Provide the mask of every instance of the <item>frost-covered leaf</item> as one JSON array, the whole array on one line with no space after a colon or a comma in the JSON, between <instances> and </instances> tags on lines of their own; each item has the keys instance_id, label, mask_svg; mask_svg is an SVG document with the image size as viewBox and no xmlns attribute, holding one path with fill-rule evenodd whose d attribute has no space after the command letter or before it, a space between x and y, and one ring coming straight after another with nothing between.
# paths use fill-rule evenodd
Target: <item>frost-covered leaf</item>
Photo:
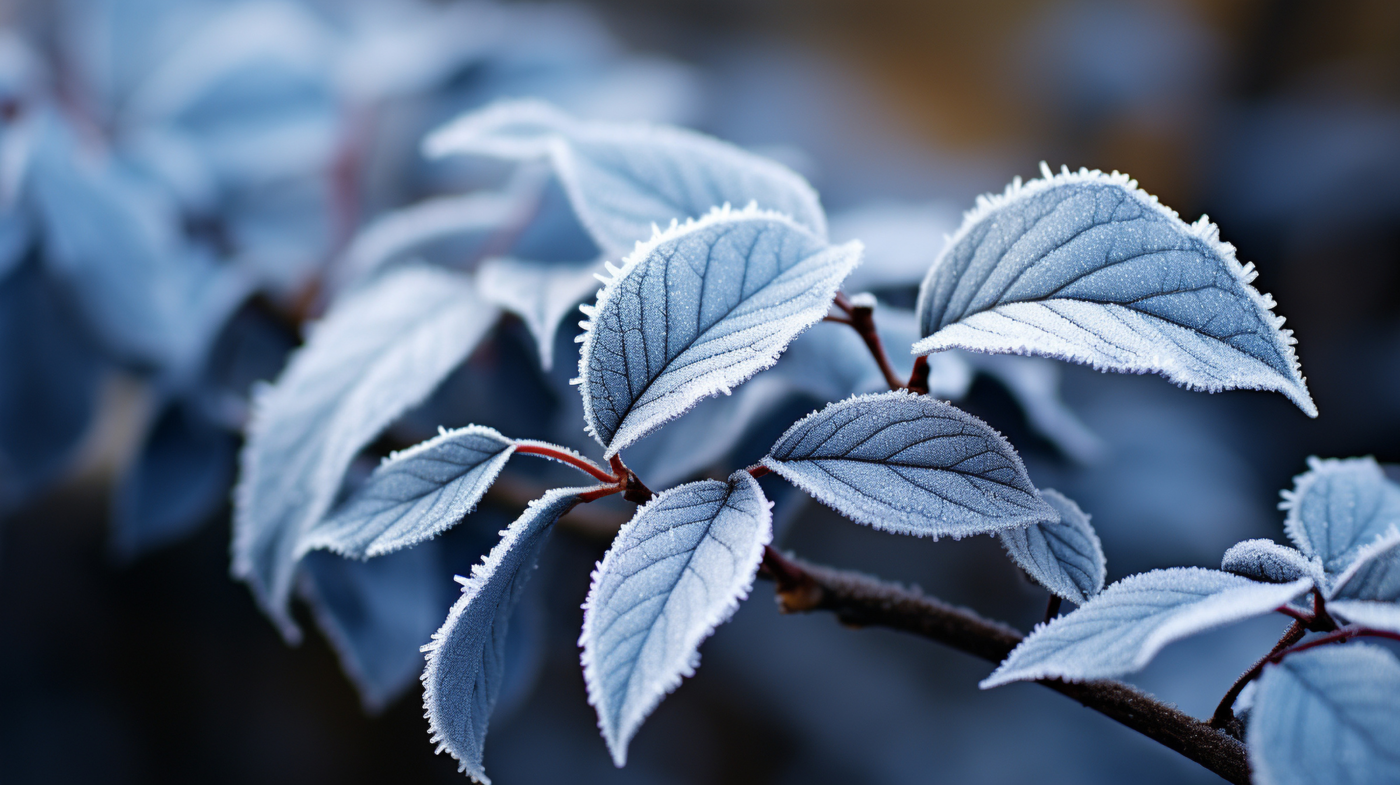
<instances>
[{"instance_id":1,"label":"frost-covered leaf","mask_svg":"<svg viewBox=\"0 0 1400 785\"><path fill-rule=\"evenodd\" d=\"M901 534L962 537L1058 520L1059 515L1035 490L1018 455L1002 436L979 419L936 399L898 391L851 398L831 405L798 421L779 440L762 463L826 504L858 522Z\"/></svg>"},{"instance_id":2,"label":"frost-covered leaf","mask_svg":"<svg viewBox=\"0 0 1400 785\"><path fill-rule=\"evenodd\" d=\"M1142 669L1168 644L1185 637L1268 612L1291 601L1313 587L1309 577L1286 584L1262 584L1233 574L1197 568L1174 568L1133 575L1114 584L1076 610L1037 627L980 686L985 689L1017 681L1056 678L1074 681L1116 677Z\"/></svg>"},{"instance_id":3,"label":"frost-covered leaf","mask_svg":"<svg viewBox=\"0 0 1400 785\"><path fill-rule=\"evenodd\" d=\"M595 307L589 307L579 366L586 421L591 434L606 448L606 458L686 411L699 400L731 389L772 364L794 337L823 317L842 280L860 261L859 243L833 246L784 216L751 208L736 212L725 207L694 221L674 226L635 249L601 292Z\"/></svg>"},{"instance_id":4,"label":"frost-covered leaf","mask_svg":"<svg viewBox=\"0 0 1400 785\"><path fill-rule=\"evenodd\" d=\"M1388 480L1372 457L1338 460L1309 458L1309 471L1296 477L1293 491L1284 491L1280 508L1286 511L1285 530L1290 539L1307 556L1320 558L1328 573L1335 575L1342 572L1354 561L1360 550L1400 523L1400 486Z\"/></svg>"},{"instance_id":5,"label":"frost-covered leaf","mask_svg":"<svg viewBox=\"0 0 1400 785\"><path fill-rule=\"evenodd\" d=\"M552 366L555 337L560 324L568 314L576 312L577 305L595 293L600 288L596 275L600 268L596 263L574 264L553 264L525 261L509 258L492 258L483 263L478 272L478 289L484 299L521 318L536 341L542 367L548 371Z\"/></svg>"},{"instance_id":6,"label":"frost-covered leaf","mask_svg":"<svg viewBox=\"0 0 1400 785\"><path fill-rule=\"evenodd\" d=\"M1310 577L1320 582L1323 574L1320 562L1311 561L1299 551L1265 539L1250 539L1231 546L1222 557L1221 570L1259 581L1274 583L1287 583L1303 577Z\"/></svg>"},{"instance_id":7,"label":"frost-covered leaf","mask_svg":"<svg viewBox=\"0 0 1400 785\"><path fill-rule=\"evenodd\" d=\"M467 153L517 160L549 157L584 225L608 255L619 257L650 236L653 226L699 217L724 204L744 205L755 201L760 208L784 213L819 237L826 238L826 218L815 193L802 177L777 163L700 134L671 127L580 121L544 103L528 100L504 101L458 119L429 137L424 148L432 156Z\"/></svg>"},{"instance_id":8,"label":"frost-covered leaf","mask_svg":"<svg viewBox=\"0 0 1400 785\"><path fill-rule=\"evenodd\" d=\"M241 479L235 495L234 574L249 583L260 603L289 639L300 637L286 607L294 576L296 546L305 532L327 512L355 455L402 412L424 399L453 368L460 364L496 321L498 311L478 298L470 279L451 272L425 268L403 268L340 301L313 330L306 345L295 354L276 383L258 393L241 460Z\"/></svg>"},{"instance_id":9,"label":"frost-covered leaf","mask_svg":"<svg viewBox=\"0 0 1400 785\"><path fill-rule=\"evenodd\" d=\"M1328 597L1329 603L1333 600L1351 600L1400 602L1400 529L1392 528L1383 536L1359 550L1354 560L1347 570L1337 577L1333 588Z\"/></svg>"},{"instance_id":10,"label":"frost-covered leaf","mask_svg":"<svg viewBox=\"0 0 1400 785\"><path fill-rule=\"evenodd\" d=\"M1044 179L1012 184L1003 195L981 198L930 270L921 289L918 307L924 339L913 346L917 355L957 347L981 352L1043 355L1122 372L1154 372L1191 389L1214 391L1241 388L1282 392L1310 416L1317 416L1292 348L1293 338L1270 311L1273 301L1250 286L1254 270L1237 262L1234 248L1218 239L1218 229L1205 218L1189 226L1124 175L1086 171L1053 174L1045 167Z\"/></svg>"},{"instance_id":11,"label":"frost-covered leaf","mask_svg":"<svg viewBox=\"0 0 1400 785\"><path fill-rule=\"evenodd\" d=\"M303 563L299 591L311 608L315 621L339 656L343 668L358 690L368 711L377 712L411 686L422 670L420 647L431 635L452 599L444 596L444 576L434 542L421 547L411 548L364 561L343 558L330 552L309 553Z\"/></svg>"},{"instance_id":12,"label":"frost-covered leaf","mask_svg":"<svg viewBox=\"0 0 1400 785\"><path fill-rule=\"evenodd\" d=\"M1386 630L1400 635L1400 605L1395 602L1386 602L1362 600L1329 600L1326 607L1330 614L1350 623L1374 629Z\"/></svg>"},{"instance_id":13,"label":"frost-covered leaf","mask_svg":"<svg viewBox=\"0 0 1400 785\"><path fill-rule=\"evenodd\" d=\"M1332 785L1336 783L1400 783L1400 664L1391 653L1374 645L1354 644L1320 647L1286 657L1279 664L1267 666L1259 680L1245 738L1256 785Z\"/></svg>"},{"instance_id":14,"label":"frost-covered leaf","mask_svg":"<svg viewBox=\"0 0 1400 785\"><path fill-rule=\"evenodd\" d=\"M234 435L202 415L198 407L186 400L176 399L165 403L160 409L144 439L139 452L117 489L113 509L113 538L118 554L130 558L175 541L191 533L222 506L227 505L237 455L237 441Z\"/></svg>"},{"instance_id":15,"label":"frost-covered leaf","mask_svg":"<svg viewBox=\"0 0 1400 785\"><path fill-rule=\"evenodd\" d=\"M1082 605L1103 589L1106 572L1106 562L1101 543L1088 517L1074 502L1053 489L1041 489L1041 496L1060 516L1058 523L1044 522L1021 528L1002 530L997 534L1011 558L1035 580L1054 594Z\"/></svg>"},{"instance_id":16,"label":"frost-covered leaf","mask_svg":"<svg viewBox=\"0 0 1400 785\"><path fill-rule=\"evenodd\" d=\"M442 533L472 512L513 453L516 443L489 427L469 426L441 432L438 436L388 457L344 503L309 528L298 547L298 554L321 548L349 557L361 559L371 558L409 547Z\"/></svg>"},{"instance_id":17,"label":"frost-covered leaf","mask_svg":"<svg viewBox=\"0 0 1400 785\"><path fill-rule=\"evenodd\" d=\"M772 537L770 506L753 477L741 470L724 482L706 480L674 487L644 505L621 531L596 571L588 598L580 644L590 703L598 710L599 725L617 766L625 765L627 746L647 715L698 666L700 643L733 614L750 589L765 546Z\"/></svg>"},{"instance_id":18,"label":"frost-covered leaf","mask_svg":"<svg viewBox=\"0 0 1400 785\"><path fill-rule=\"evenodd\" d=\"M438 753L446 749L459 763L459 770L481 783L490 783L482 768L482 752L488 721L503 682L505 644L511 614L556 521L581 501L579 496L586 488L564 488L550 491L529 505L525 512L503 532L502 538L481 564L474 567L470 578L457 578L464 588L445 621L423 650L428 658L423 674L425 711Z\"/></svg>"}]
</instances>

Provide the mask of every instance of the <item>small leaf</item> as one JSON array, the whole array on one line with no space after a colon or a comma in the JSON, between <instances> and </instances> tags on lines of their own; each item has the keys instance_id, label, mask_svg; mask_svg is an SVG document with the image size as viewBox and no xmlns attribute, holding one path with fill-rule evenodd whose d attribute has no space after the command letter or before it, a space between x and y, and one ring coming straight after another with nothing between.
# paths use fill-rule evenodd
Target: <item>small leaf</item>
<instances>
[{"instance_id":1,"label":"small leaf","mask_svg":"<svg viewBox=\"0 0 1400 785\"><path fill-rule=\"evenodd\" d=\"M763 464L831 507L858 522L895 533L954 538L1059 520L1058 512L1037 493L1019 457L1002 436L980 420L942 401L900 391L855 397L829 406L798 421L780 438Z\"/></svg>"},{"instance_id":2,"label":"small leaf","mask_svg":"<svg viewBox=\"0 0 1400 785\"><path fill-rule=\"evenodd\" d=\"M1335 783L1400 783L1400 699L1400 663L1388 652L1376 646L1356 643L1315 648L1286 657L1279 664L1267 666L1258 683L1245 739L1255 785L1331 785Z\"/></svg>"},{"instance_id":3,"label":"small leaf","mask_svg":"<svg viewBox=\"0 0 1400 785\"><path fill-rule=\"evenodd\" d=\"M464 588L445 621L423 650L428 656L423 676L424 704L436 752L448 751L459 763L459 770L481 783L490 785L482 767L482 752L488 721L503 682L505 648L510 616L534 568L540 552L557 520L580 502L579 494L587 488L553 489L534 502L503 533L502 538L481 564L474 567L470 578L457 578Z\"/></svg>"},{"instance_id":4,"label":"small leaf","mask_svg":"<svg viewBox=\"0 0 1400 785\"><path fill-rule=\"evenodd\" d=\"M1334 575L1342 572L1353 562L1360 550L1400 522L1400 487L1388 479L1372 457L1340 460L1309 458L1309 471L1295 478L1293 491L1284 491L1280 508L1287 512L1284 528L1288 536L1306 556L1320 558L1327 572Z\"/></svg>"},{"instance_id":5,"label":"small leaf","mask_svg":"<svg viewBox=\"0 0 1400 785\"><path fill-rule=\"evenodd\" d=\"M1156 372L1187 388L1211 391L1241 388L1281 391L1310 416L1317 416L1293 351L1293 337L1270 311L1273 301L1250 286L1255 271L1238 263L1233 246L1219 241L1217 228L1204 218L1189 226L1124 175L1084 171L1054 175L1045 167L1044 178L1022 185L1018 178L1002 196L981 197L928 273L918 303L923 339L914 345L916 355L957 347L981 352L1042 355L1121 372Z\"/></svg>"},{"instance_id":6,"label":"small leaf","mask_svg":"<svg viewBox=\"0 0 1400 785\"><path fill-rule=\"evenodd\" d=\"M751 587L766 544L772 537L770 506L755 480L743 470L723 482L706 480L674 487L644 505L620 532L593 576L580 643L589 699L598 711L599 725L617 766L625 765L627 745L647 715L699 665L698 645L732 615Z\"/></svg>"},{"instance_id":7,"label":"small leaf","mask_svg":"<svg viewBox=\"0 0 1400 785\"><path fill-rule=\"evenodd\" d=\"M439 555L435 542L364 561L347 559L328 552L313 552L305 558L299 589L312 611L314 619L338 655L344 670L356 687L367 711L378 712L409 688L422 671L421 644L431 635L452 599L446 596Z\"/></svg>"},{"instance_id":8,"label":"small leaf","mask_svg":"<svg viewBox=\"0 0 1400 785\"><path fill-rule=\"evenodd\" d=\"M510 258L493 258L484 262L478 270L478 287L482 298L521 318L535 339L542 367L547 371L551 369L556 334L561 323L583 301L596 293L599 287L596 273L601 269L597 263L571 264L554 264L524 261Z\"/></svg>"},{"instance_id":9,"label":"small leaf","mask_svg":"<svg viewBox=\"0 0 1400 785\"><path fill-rule=\"evenodd\" d=\"M1061 516L1058 523L1038 523L1027 527L999 531L998 536L1011 558L1035 580L1054 594L1081 605L1101 591L1105 580L1106 562L1101 543L1090 523L1089 517L1074 502L1053 489L1041 489L1041 496Z\"/></svg>"},{"instance_id":10,"label":"small leaf","mask_svg":"<svg viewBox=\"0 0 1400 785\"><path fill-rule=\"evenodd\" d=\"M315 523L307 532L298 548L298 555L317 549L326 549L346 557L365 559L407 548L442 533L473 511L514 451L516 443L490 428L474 425L450 431L388 457L353 495L331 514Z\"/></svg>"},{"instance_id":11,"label":"small leaf","mask_svg":"<svg viewBox=\"0 0 1400 785\"><path fill-rule=\"evenodd\" d=\"M722 205L757 203L760 208L784 213L819 237L826 238L826 218L815 193L803 178L779 164L704 135L675 128L642 124L619 124L576 120L548 104L529 99L501 102L458 119L429 137L424 145L428 155L473 154L517 160L549 157L583 223L606 253L617 258L651 235L653 226L699 217Z\"/></svg>"},{"instance_id":12,"label":"small leaf","mask_svg":"<svg viewBox=\"0 0 1400 785\"><path fill-rule=\"evenodd\" d=\"M823 317L841 281L860 260L859 243L833 247L784 216L755 209L732 211L726 207L695 221L675 226L637 247L603 289L588 313L579 367L586 420L591 434L606 448L606 458L690 409L697 401L731 389L772 364L794 337Z\"/></svg>"},{"instance_id":13,"label":"small leaf","mask_svg":"<svg viewBox=\"0 0 1400 785\"><path fill-rule=\"evenodd\" d=\"M1164 646L1176 640L1271 611L1308 591L1314 585L1309 577L1283 585L1258 583L1233 574L1197 568L1172 568L1130 576L1114 584L1076 610L1037 627L979 687L987 689L1016 681L1060 678L1071 681L1118 677L1144 668Z\"/></svg>"},{"instance_id":14,"label":"small leaf","mask_svg":"<svg viewBox=\"0 0 1400 785\"><path fill-rule=\"evenodd\" d=\"M1322 579L1321 563L1311 561L1300 552L1266 539L1252 539L1238 543L1227 550L1222 559L1221 570L1255 580L1271 583L1287 583L1303 577L1310 577L1317 581Z\"/></svg>"},{"instance_id":15,"label":"small leaf","mask_svg":"<svg viewBox=\"0 0 1400 785\"><path fill-rule=\"evenodd\" d=\"M296 549L302 535L328 511L354 456L405 410L421 401L470 353L497 319L498 311L478 299L469 278L446 271L416 267L397 270L343 299L311 333L307 344L294 355L276 383L258 393L241 458L241 479L235 493L233 573L249 583L263 608L291 641L300 635L286 608L296 567Z\"/></svg>"},{"instance_id":16,"label":"small leaf","mask_svg":"<svg viewBox=\"0 0 1400 785\"><path fill-rule=\"evenodd\" d=\"M1360 600L1367 601L1400 602L1400 529L1393 528L1376 541L1360 549L1351 565L1337 578L1332 591L1328 594L1329 603L1333 600Z\"/></svg>"}]
</instances>

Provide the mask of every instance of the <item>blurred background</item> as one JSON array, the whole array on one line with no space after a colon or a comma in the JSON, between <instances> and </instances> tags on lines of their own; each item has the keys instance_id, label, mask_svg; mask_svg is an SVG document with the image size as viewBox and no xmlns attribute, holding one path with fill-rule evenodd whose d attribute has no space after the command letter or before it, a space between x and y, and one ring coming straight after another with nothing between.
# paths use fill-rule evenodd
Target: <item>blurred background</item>
<instances>
[{"instance_id":1,"label":"blurred background","mask_svg":"<svg viewBox=\"0 0 1400 785\"><path fill-rule=\"evenodd\" d=\"M1125 171L1188 220L1208 212L1286 316L1321 417L1310 421L1280 396L1243 392L1195 395L1155 377L1104 375L1069 365L977 366L960 404L999 428L1023 454L1037 485L1062 489L1092 515L1108 556L1109 581L1158 566L1217 566L1225 548L1244 537L1283 538L1277 496L1313 455L1400 461L1400 4L1389 2L914 2L910 0L741 0L537 5L374 1L3 0L0 51L0 189L8 203L33 181L34 225L0 225L0 336L0 782L465 782L448 756L433 756L416 684L377 713L367 712L323 635L288 648L228 571L229 505L239 401L188 394L193 378L219 377L227 390L274 377L303 317L318 312L307 286L378 215L461 185L415 152L423 132L496 96L540 94L586 117L675 121L783 160L813 180L834 220L880 252L927 266L974 196L1038 174L1038 162ZM530 674L492 719L485 766L496 782L663 783L1213 782L1213 774L1035 684L977 691L990 665L908 635L843 629L829 617L780 617L765 582L702 649L703 665L642 727L625 770L613 769L586 701L575 642L590 570L608 544L583 522L558 535L531 587ZM811 560L901 580L1027 630L1044 615L1045 593L1021 577L990 538L935 543L880 534L774 491L785 510L779 544ZM1282 630L1283 619L1261 619L1173 645L1133 682L1199 717ZM178 269L152 262L138 274L175 282L155 307L105 314L99 306L137 275L124 266L85 269L84 242L118 257L139 244L116 229L177 216L161 242L183 250ZM79 148L120 162L121 184L76 185L65 165ZM189 346L140 331L150 313L187 326ZM94 289L50 285L61 264L77 267ZM509 504L495 498L482 532L510 519ZM506 323L499 346L526 346ZM89 217L62 226L65 210Z\"/></svg>"}]
</instances>

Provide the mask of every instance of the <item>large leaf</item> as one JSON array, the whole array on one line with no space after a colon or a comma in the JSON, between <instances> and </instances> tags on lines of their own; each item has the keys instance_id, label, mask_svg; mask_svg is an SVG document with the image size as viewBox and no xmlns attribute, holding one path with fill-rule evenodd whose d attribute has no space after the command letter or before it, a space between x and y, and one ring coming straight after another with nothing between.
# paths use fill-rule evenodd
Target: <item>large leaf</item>
<instances>
[{"instance_id":1,"label":"large leaf","mask_svg":"<svg viewBox=\"0 0 1400 785\"><path fill-rule=\"evenodd\" d=\"M600 288L596 275L601 267L595 263L571 264L555 264L525 261L509 258L492 258L483 263L478 271L478 284L482 298L521 318L536 341L541 365L546 371L551 370L555 339L559 326L568 314L574 313L577 305L595 293Z\"/></svg>"},{"instance_id":2,"label":"large leaf","mask_svg":"<svg viewBox=\"0 0 1400 785\"><path fill-rule=\"evenodd\" d=\"M599 725L617 766L624 766L628 744L648 714L698 666L700 643L733 614L750 589L764 549L772 536L770 506L753 477L741 470L724 482L705 480L671 488L643 506L621 531L596 571L586 605L581 643L584 674L590 701L598 711Z\"/></svg>"},{"instance_id":3,"label":"large leaf","mask_svg":"<svg viewBox=\"0 0 1400 785\"><path fill-rule=\"evenodd\" d=\"M424 687L424 706L437 752L445 750L459 761L459 770L481 783L490 784L482 769L482 751L489 718L503 683L506 638L511 614L556 521L581 501L582 488L554 489L530 504L523 514L505 530L502 538L480 565L474 567L470 578L457 577L464 589L443 624L424 648L428 661L422 676Z\"/></svg>"},{"instance_id":4,"label":"large leaf","mask_svg":"<svg viewBox=\"0 0 1400 785\"><path fill-rule=\"evenodd\" d=\"M1400 783L1400 665L1392 654L1378 647L1362 644L1316 648L1289 656L1276 665L1267 666L1259 680L1246 738L1255 785L1332 785L1336 783Z\"/></svg>"},{"instance_id":5,"label":"large leaf","mask_svg":"<svg viewBox=\"0 0 1400 785\"><path fill-rule=\"evenodd\" d=\"M1270 311L1274 302L1251 287L1254 270L1237 262L1234 247L1219 240L1217 228L1205 218L1189 226L1124 175L1085 171L1052 175L1046 167L1044 179L1023 184L1016 180L1003 195L981 198L928 273L918 303L923 338L913 349L919 355L955 347L984 352L1045 355L1121 372L1155 372L1191 389L1214 391L1239 388L1273 390L1285 394L1310 416L1317 416L1293 351L1293 337Z\"/></svg>"},{"instance_id":6,"label":"large leaf","mask_svg":"<svg viewBox=\"0 0 1400 785\"><path fill-rule=\"evenodd\" d=\"M892 532L917 535L961 537L1058 520L1060 515L1038 494L1015 451L1003 437L979 419L936 399L898 391L850 398L801 419L780 438L763 464L853 520Z\"/></svg>"},{"instance_id":7,"label":"large leaf","mask_svg":"<svg viewBox=\"0 0 1400 785\"><path fill-rule=\"evenodd\" d=\"M1114 584L1076 610L1037 627L980 686L985 689L1017 681L1056 678L1074 681L1116 677L1142 669L1168 643L1223 625L1269 612L1306 592L1314 584L1308 577L1286 584L1261 584L1233 574L1197 568L1174 568L1133 575Z\"/></svg>"},{"instance_id":8,"label":"large leaf","mask_svg":"<svg viewBox=\"0 0 1400 785\"><path fill-rule=\"evenodd\" d=\"M418 544L455 525L475 508L515 450L515 442L486 426L471 426L442 432L438 436L388 457L344 503L309 529L298 547L298 555L314 549L325 549L354 559L372 558Z\"/></svg>"},{"instance_id":9,"label":"large leaf","mask_svg":"<svg viewBox=\"0 0 1400 785\"><path fill-rule=\"evenodd\" d=\"M734 388L759 371L771 366L792 339L824 316L841 281L860 260L859 243L834 247L784 216L751 208L737 212L724 208L656 235L628 257L589 309L580 361L581 390L589 432L604 446L608 457L687 410L699 400Z\"/></svg>"},{"instance_id":10,"label":"large leaf","mask_svg":"<svg viewBox=\"0 0 1400 785\"><path fill-rule=\"evenodd\" d=\"M1275 583L1287 583L1303 577L1311 577L1320 584L1324 578L1320 560L1310 560L1300 552L1266 539L1252 539L1238 543L1227 550L1222 559L1221 569L1254 580Z\"/></svg>"},{"instance_id":11,"label":"large leaf","mask_svg":"<svg viewBox=\"0 0 1400 785\"><path fill-rule=\"evenodd\" d=\"M300 636L286 609L293 581L297 545L303 534L327 512L355 455L402 412L424 399L474 348L497 318L498 311L478 299L469 278L430 268L403 268L342 300L312 332L306 346L295 354L276 384L259 392L241 459L241 478L237 490L232 571L250 584L261 605L291 641Z\"/></svg>"},{"instance_id":12,"label":"large leaf","mask_svg":"<svg viewBox=\"0 0 1400 785\"><path fill-rule=\"evenodd\" d=\"M1021 528L1004 530L997 534L1011 558L1035 580L1054 594L1081 605L1101 591L1105 580L1106 562L1101 543L1090 523L1089 518L1074 502L1053 489L1042 489L1041 496L1060 515L1059 523L1044 522Z\"/></svg>"},{"instance_id":13,"label":"large leaf","mask_svg":"<svg viewBox=\"0 0 1400 785\"><path fill-rule=\"evenodd\" d=\"M782 212L823 239L826 235L826 218L815 193L801 177L779 164L701 134L668 127L579 121L539 101L505 101L461 118L430 136L424 146L430 156L466 153L521 160L549 157L584 225L607 254L620 257L651 235L653 226L700 217L719 205L757 203L760 208Z\"/></svg>"},{"instance_id":14,"label":"large leaf","mask_svg":"<svg viewBox=\"0 0 1400 785\"><path fill-rule=\"evenodd\" d=\"M1298 548L1307 556L1320 558L1327 572L1334 575L1341 573L1353 562L1363 547L1370 544L1392 527L1400 524L1400 486L1388 480L1372 457L1338 460L1309 458L1309 471L1295 478L1294 490L1283 492L1282 509L1286 510L1285 531Z\"/></svg>"}]
</instances>

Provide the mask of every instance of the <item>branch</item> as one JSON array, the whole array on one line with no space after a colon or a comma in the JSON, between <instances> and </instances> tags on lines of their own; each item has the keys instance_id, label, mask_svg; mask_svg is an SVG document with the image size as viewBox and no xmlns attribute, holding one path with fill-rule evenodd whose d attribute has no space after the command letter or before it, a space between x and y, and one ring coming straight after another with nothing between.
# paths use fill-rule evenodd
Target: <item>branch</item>
<instances>
[{"instance_id":1,"label":"branch","mask_svg":"<svg viewBox=\"0 0 1400 785\"><path fill-rule=\"evenodd\" d=\"M949 605L916 590L855 573L806 563L767 547L759 574L774 581L780 610L785 613L829 611L848 627L879 626L916 634L994 663L1000 663L1022 639L1021 633L1001 623L985 619L969 610ZM1101 680L1073 683L1048 679L1038 682L1192 759L1234 784L1249 785L1249 768L1244 745L1236 739L1122 682Z\"/></svg>"},{"instance_id":2,"label":"branch","mask_svg":"<svg viewBox=\"0 0 1400 785\"><path fill-rule=\"evenodd\" d=\"M893 368L876 329L873 316L873 309L869 304L855 305L843 292L837 292L832 303L847 315L847 319L833 318L829 319L846 323L853 327L865 343L874 358L891 390L905 389L905 385Z\"/></svg>"}]
</instances>

